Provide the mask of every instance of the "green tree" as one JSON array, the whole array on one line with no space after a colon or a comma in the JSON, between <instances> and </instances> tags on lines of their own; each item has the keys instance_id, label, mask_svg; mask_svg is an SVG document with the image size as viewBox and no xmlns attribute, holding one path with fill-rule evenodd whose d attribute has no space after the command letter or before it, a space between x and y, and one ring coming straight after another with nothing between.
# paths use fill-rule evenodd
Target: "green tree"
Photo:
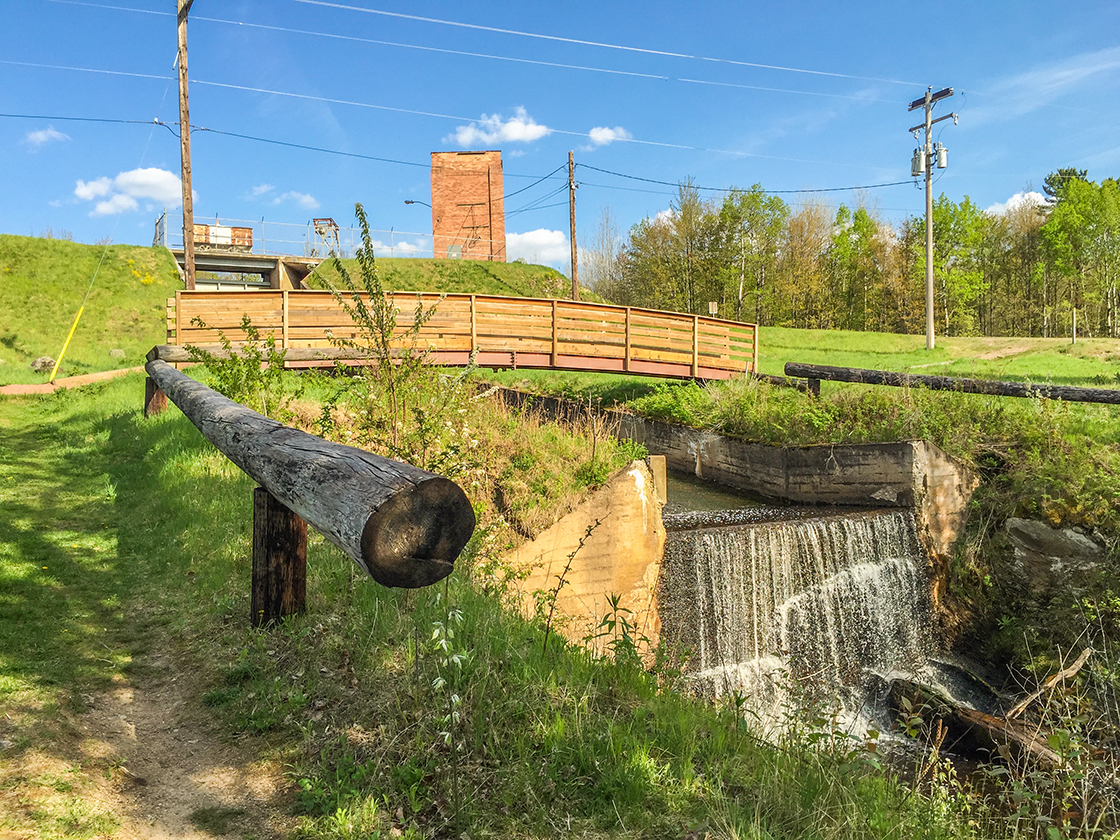
<instances>
[{"instance_id":1,"label":"green tree","mask_svg":"<svg viewBox=\"0 0 1120 840\"><path fill-rule=\"evenodd\" d=\"M945 335L968 335L976 332L976 316L974 305L986 288L986 279L980 263L982 241L987 217L967 196L958 205L943 194L934 203L933 221L934 227L934 261L935 295Z\"/></svg>"},{"instance_id":2,"label":"green tree","mask_svg":"<svg viewBox=\"0 0 1120 840\"><path fill-rule=\"evenodd\" d=\"M1066 282L1057 297L1064 326L1065 314L1069 309L1084 311L1086 327L1114 337L1118 334L1117 313L1117 289L1120 271L1120 187L1114 179L1108 179L1101 184L1078 179L1065 182L1040 231L1049 264L1057 276Z\"/></svg>"},{"instance_id":3,"label":"green tree","mask_svg":"<svg viewBox=\"0 0 1120 840\"><path fill-rule=\"evenodd\" d=\"M773 300L781 302L782 306L776 306L770 323L805 328L832 328L830 299L825 280L826 260L831 239L831 215L828 207L820 202L811 200L803 203L790 215L784 249L781 256L778 293Z\"/></svg>"},{"instance_id":4,"label":"green tree","mask_svg":"<svg viewBox=\"0 0 1120 840\"><path fill-rule=\"evenodd\" d=\"M1064 188L1073 181L1087 181L1087 170L1065 167L1048 174L1044 180L1044 191L1052 204L1058 201Z\"/></svg>"},{"instance_id":5,"label":"green tree","mask_svg":"<svg viewBox=\"0 0 1120 840\"><path fill-rule=\"evenodd\" d=\"M790 209L781 198L766 194L758 183L747 190L731 189L718 210L723 254L721 267L725 300L733 301L733 316L737 321L747 317L759 324L768 318L768 305L774 296L770 289L775 277L781 247L789 221Z\"/></svg>"}]
</instances>

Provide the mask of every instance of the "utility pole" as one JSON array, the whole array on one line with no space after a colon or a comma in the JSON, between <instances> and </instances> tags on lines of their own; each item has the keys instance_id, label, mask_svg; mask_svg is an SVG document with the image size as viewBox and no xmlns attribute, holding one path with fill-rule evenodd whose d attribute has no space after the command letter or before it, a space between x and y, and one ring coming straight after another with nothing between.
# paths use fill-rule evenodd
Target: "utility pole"
<instances>
[{"instance_id":1,"label":"utility pole","mask_svg":"<svg viewBox=\"0 0 1120 840\"><path fill-rule=\"evenodd\" d=\"M571 259L572 300L579 301L578 266L578 261L576 235L575 206L575 192L576 186L574 178L574 152L569 150L569 176Z\"/></svg>"},{"instance_id":2,"label":"utility pole","mask_svg":"<svg viewBox=\"0 0 1120 840\"><path fill-rule=\"evenodd\" d=\"M186 277L185 284L187 290L193 290L195 286L195 258L190 141L190 128L188 100L187 47L187 18L193 0L177 0L178 42L178 63L181 154L181 171L185 273Z\"/></svg>"},{"instance_id":3,"label":"utility pole","mask_svg":"<svg viewBox=\"0 0 1120 840\"><path fill-rule=\"evenodd\" d=\"M912 159L912 176L925 175L926 226L926 350L933 350L935 345L934 328L933 236L932 170L935 162L931 133L932 125L950 118L957 124L958 116L955 112L937 119L930 119L935 102L953 95L953 88L946 88L934 93L930 85L923 98L910 102L908 110L912 111L918 108L925 108L925 123L909 128L910 132L918 139L918 132L924 128L925 135L924 146L916 150ZM947 168L946 148L938 142L936 150L936 163L938 168Z\"/></svg>"}]
</instances>

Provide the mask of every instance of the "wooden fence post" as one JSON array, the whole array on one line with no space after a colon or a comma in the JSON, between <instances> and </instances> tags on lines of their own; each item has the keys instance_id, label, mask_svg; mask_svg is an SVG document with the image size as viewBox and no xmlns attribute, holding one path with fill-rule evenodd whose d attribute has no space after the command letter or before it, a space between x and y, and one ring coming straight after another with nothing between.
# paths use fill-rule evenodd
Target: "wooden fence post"
<instances>
[{"instance_id":1,"label":"wooden fence post","mask_svg":"<svg viewBox=\"0 0 1120 840\"><path fill-rule=\"evenodd\" d=\"M623 368L625 372L630 372L631 354L631 307L627 306L625 309L625 338L624 359Z\"/></svg>"},{"instance_id":2,"label":"wooden fence post","mask_svg":"<svg viewBox=\"0 0 1120 840\"><path fill-rule=\"evenodd\" d=\"M751 374L758 376L759 370L759 327L756 323L753 328L752 333L752 359Z\"/></svg>"},{"instance_id":3,"label":"wooden fence post","mask_svg":"<svg viewBox=\"0 0 1120 840\"><path fill-rule=\"evenodd\" d=\"M267 626L306 609L306 573L307 525L305 521L280 502L262 486L254 489L253 508L253 543L251 597L251 626L256 627Z\"/></svg>"},{"instance_id":4,"label":"wooden fence post","mask_svg":"<svg viewBox=\"0 0 1120 840\"><path fill-rule=\"evenodd\" d=\"M553 299L551 302L551 354L550 363L551 367L555 368L557 363L558 353L558 328L557 305L557 300Z\"/></svg>"},{"instance_id":5,"label":"wooden fence post","mask_svg":"<svg viewBox=\"0 0 1120 840\"><path fill-rule=\"evenodd\" d=\"M168 405L168 400L167 396L159 387L154 380L148 377L145 384L144 417L147 418L158 415L167 409Z\"/></svg>"},{"instance_id":6,"label":"wooden fence post","mask_svg":"<svg viewBox=\"0 0 1120 840\"><path fill-rule=\"evenodd\" d=\"M469 298L470 304L470 329L471 353L475 352L478 348L477 339L476 310L476 296L472 293Z\"/></svg>"},{"instance_id":7,"label":"wooden fence post","mask_svg":"<svg viewBox=\"0 0 1120 840\"><path fill-rule=\"evenodd\" d=\"M692 332L692 351L691 374L692 378L697 378L699 374L699 315L693 315Z\"/></svg>"},{"instance_id":8,"label":"wooden fence post","mask_svg":"<svg viewBox=\"0 0 1120 840\"><path fill-rule=\"evenodd\" d=\"M289 338L290 331L289 328L289 294L288 290L282 290L282 336L281 343L282 349L286 350L290 347Z\"/></svg>"}]
</instances>

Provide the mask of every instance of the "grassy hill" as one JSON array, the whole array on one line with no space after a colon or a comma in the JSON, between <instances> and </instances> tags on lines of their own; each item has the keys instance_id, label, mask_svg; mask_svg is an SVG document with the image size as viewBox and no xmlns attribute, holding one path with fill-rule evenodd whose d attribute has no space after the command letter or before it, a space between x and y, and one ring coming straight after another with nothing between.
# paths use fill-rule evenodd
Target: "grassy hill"
<instances>
[{"instance_id":1,"label":"grassy hill","mask_svg":"<svg viewBox=\"0 0 1120 840\"><path fill-rule=\"evenodd\" d=\"M453 293L468 293L523 297L564 297L570 293L570 280L554 269L544 266L515 262L511 263L379 257L377 261L383 286L388 290L426 290ZM313 275L319 279L310 281L314 285L320 285L323 281L338 284L338 271L329 262L324 264ZM341 261L356 282L358 275L355 259Z\"/></svg>"},{"instance_id":2,"label":"grassy hill","mask_svg":"<svg viewBox=\"0 0 1120 840\"><path fill-rule=\"evenodd\" d=\"M57 359L92 280L93 284L84 312L59 372L64 376L141 365L145 353L165 336L165 300L181 285L174 261L168 250L125 245L91 246L62 240L0 235L0 384L46 381L46 375L33 373L27 365L43 354ZM113 349L125 351L123 357L111 355Z\"/></svg>"},{"instance_id":3,"label":"grassy hill","mask_svg":"<svg viewBox=\"0 0 1120 840\"><path fill-rule=\"evenodd\" d=\"M172 256L167 249L120 245L106 247L56 240L0 234L0 384L42 382L47 375L33 373L28 366L36 358L46 355L57 359L88 288L94 281L83 315L60 369L60 377L140 365L146 352L165 338L165 301L182 285ZM378 259L385 288L536 297L565 296L571 281L550 267L520 263L490 263L420 259ZM334 281L338 273L327 264L321 271L322 278ZM114 348L125 352L123 356L109 354ZM354 260L343 261L351 269Z\"/></svg>"}]
</instances>

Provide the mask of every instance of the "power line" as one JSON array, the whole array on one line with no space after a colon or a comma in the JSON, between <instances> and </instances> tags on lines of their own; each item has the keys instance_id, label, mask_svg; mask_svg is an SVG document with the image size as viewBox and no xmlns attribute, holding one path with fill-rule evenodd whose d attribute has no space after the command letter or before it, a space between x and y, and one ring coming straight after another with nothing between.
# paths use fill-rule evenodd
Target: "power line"
<instances>
[{"instance_id":1,"label":"power line","mask_svg":"<svg viewBox=\"0 0 1120 840\"><path fill-rule=\"evenodd\" d=\"M774 190L761 190L767 194L773 195L790 194L825 193L872 189L909 184L911 180L843 187L804 189ZM679 187L679 183L625 174L604 169L590 165L581 163L577 166L614 176L631 180L668 186ZM728 187L708 187L693 185L698 190L717 192L729 192L740 188ZM591 185L598 186L611 187L604 185Z\"/></svg>"},{"instance_id":2,"label":"power line","mask_svg":"<svg viewBox=\"0 0 1120 840\"><path fill-rule=\"evenodd\" d=\"M198 130L216 134L275 145L328 154L406 166L428 168L429 164L378 157L359 153L328 149L319 147L253 136L198 126Z\"/></svg>"},{"instance_id":3,"label":"power line","mask_svg":"<svg viewBox=\"0 0 1120 840\"><path fill-rule=\"evenodd\" d=\"M507 219L512 216L517 215L524 212L528 212L538 210L549 209L557 207L568 206L568 202L566 201L545 205L533 207L527 207L520 210L510 212L505 215Z\"/></svg>"},{"instance_id":4,"label":"power line","mask_svg":"<svg viewBox=\"0 0 1120 840\"><path fill-rule=\"evenodd\" d=\"M52 121L90 122L116 124L130 124L154 126L162 126L168 129L174 136L178 136L171 126L157 118L150 120L131 120L104 118L86 117L21 114L0 113L0 118L30 119Z\"/></svg>"},{"instance_id":5,"label":"power line","mask_svg":"<svg viewBox=\"0 0 1120 840\"><path fill-rule=\"evenodd\" d=\"M565 164L562 164L547 175L542 177L533 183L516 191L503 195L502 200L504 201L510 198L528 190L537 185L550 178L565 167Z\"/></svg>"},{"instance_id":6,"label":"power line","mask_svg":"<svg viewBox=\"0 0 1120 840\"><path fill-rule=\"evenodd\" d=\"M191 84L312 101L442 119L471 124L478 122L475 118L387 106L329 97L295 93L251 86L194 79ZM723 154L737 157L856 168L867 168L860 165L753 153L737 150L717 149L631 138L618 137L613 142L626 143L687 151ZM0 63L49 69L108 74L152 79L167 80L164 76L58 65L34 64L0 59ZM542 126L548 133L581 138L589 138L589 132L567 130Z\"/></svg>"},{"instance_id":7,"label":"power line","mask_svg":"<svg viewBox=\"0 0 1120 840\"><path fill-rule=\"evenodd\" d=\"M196 16L195 21L258 29L289 34L327 38L358 43L407 49L473 58L520 63L538 66L664 81L739 89L892 104L898 104L893 100L878 99L855 95L758 86L711 80L684 78L601 67L554 62L490 53L484 53L368 38L357 36L210 17ZM170 16L172 13L85 2L78 0L49 0L62 4L163 16Z\"/></svg>"},{"instance_id":8,"label":"power line","mask_svg":"<svg viewBox=\"0 0 1120 840\"><path fill-rule=\"evenodd\" d=\"M747 67L830 77L904 85L912 85L916 83L901 80L881 78L735 60L644 48L515 30L367 8L322 0L294 0L300 3L436 24L565 43L667 57L679 58Z\"/></svg>"},{"instance_id":9,"label":"power line","mask_svg":"<svg viewBox=\"0 0 1120 840\"><path fill-rule=\"evenodd\" d=\"M540 209L537 205L541 202L546 201L556 195L569 189L566 180L565 183L548 193L535 199L522 207L508 213L507 216L512 215L534 209Z\"/></svg>"}]
</instances>

